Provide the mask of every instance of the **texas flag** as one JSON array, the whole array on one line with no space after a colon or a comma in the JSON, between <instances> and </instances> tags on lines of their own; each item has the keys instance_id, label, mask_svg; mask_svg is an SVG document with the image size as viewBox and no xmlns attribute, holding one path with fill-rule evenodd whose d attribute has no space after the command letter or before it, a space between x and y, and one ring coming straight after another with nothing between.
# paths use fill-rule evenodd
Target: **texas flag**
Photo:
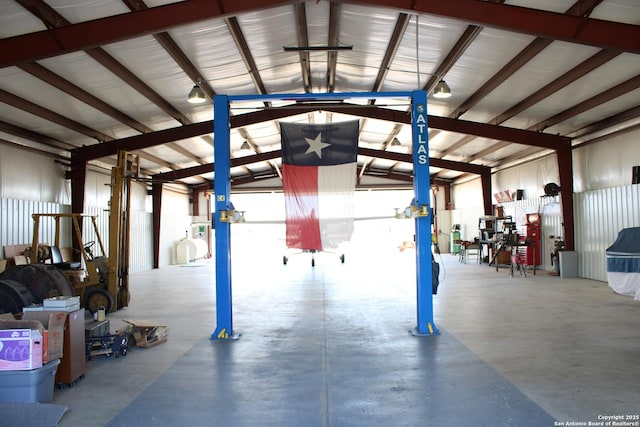
<instances>
[{"instance_id":1,"label":"texas flag","mask_svg":"<svg viewBox=\"0 0 640 427\"><path fill-rule=\"evenodd\" d=\"M357 174L357 152L359 129L359 120L319 125L288 123L280 122L283 161L282 170L286 218L286 247L307 250L322 250L328 248L335 248L341 243L349 240L353 232L353 203Z\"/></svg>"}]
</instances>

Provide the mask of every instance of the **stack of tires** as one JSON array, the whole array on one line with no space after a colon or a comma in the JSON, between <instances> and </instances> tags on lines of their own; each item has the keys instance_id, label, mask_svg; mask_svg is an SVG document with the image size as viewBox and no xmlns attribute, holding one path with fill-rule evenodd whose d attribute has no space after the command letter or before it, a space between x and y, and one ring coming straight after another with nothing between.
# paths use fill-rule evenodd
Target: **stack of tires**
<instances>
[{"instance_id":1,"label":"stack of tires","mask_svg":"<svg viewBox=\"0 0 640 427\"><path fill-rule=\"evenodd\" d=\"M43 299L58 296L74 296L73 286L65 274L60 270L52 265L40 264L29 264L10 267L0 274L0 313L22 313L23 307L35 304L41 304Z\"/></svg>"}]
</instances>

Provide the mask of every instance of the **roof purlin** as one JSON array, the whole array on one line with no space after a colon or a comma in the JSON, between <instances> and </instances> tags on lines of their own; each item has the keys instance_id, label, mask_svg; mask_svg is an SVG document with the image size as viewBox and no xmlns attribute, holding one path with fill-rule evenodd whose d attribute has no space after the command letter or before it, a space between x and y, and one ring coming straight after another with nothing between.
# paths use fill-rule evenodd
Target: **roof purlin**
<instances>
[{"instance_id":1,"label":"roof purlin","mask_svg":"<svg viewBox=\"0 0 640 427\"><path fill-rule=\"evenodd\" d=\"M0 68L95 47L158 32L189 23L291 2L272 0L228 1L212 2L208 0L188 0L138 11L17 36L0 39L0 52L4 52L0 60ZM370 0L357 2L366 5L392 7L400 10L445 16L511 31L536 35L542 37L636 53L640 53L640 26L573 16L540 10L472 0L449 0L445 2L416 2L412 0ZM223 4L224 12L218 3Z\"/></svg>"}]
</instances>

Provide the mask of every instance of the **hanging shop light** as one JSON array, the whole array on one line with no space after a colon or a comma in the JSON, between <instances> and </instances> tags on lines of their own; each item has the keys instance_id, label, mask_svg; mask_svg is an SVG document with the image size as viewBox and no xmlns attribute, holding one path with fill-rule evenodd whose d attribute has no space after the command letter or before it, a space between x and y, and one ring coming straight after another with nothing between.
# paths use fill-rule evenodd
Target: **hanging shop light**
<instances>
[{"instance_id":1,"label":"hanging shop light","mask_svg":"<svg viewBox=\"0 0 640 427\"><path fill-rule=\"evenodd\" d=\"M451 89L443 79L440 79L440 80L436 85L433 92L433 97L438 98L449 98L451 95Z\"/></svg>"},{"instance_id":2,"label":"hanging shop light","mask_svg":"<svg viewBox=\"0 0 640 427\"><path fill-rule=\"evenodd\" d=\"M204 92L200 87L198 84L194 85L190 92L188 96L188 101L189 103L198 104L203 103L207 100L206 99Z\"/></svg>"}]
</instances>

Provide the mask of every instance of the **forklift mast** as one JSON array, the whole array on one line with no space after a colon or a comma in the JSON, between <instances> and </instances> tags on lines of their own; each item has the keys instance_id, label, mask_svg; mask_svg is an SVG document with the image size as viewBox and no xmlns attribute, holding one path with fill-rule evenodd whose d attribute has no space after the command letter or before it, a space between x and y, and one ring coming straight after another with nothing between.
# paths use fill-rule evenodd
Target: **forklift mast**
<instances>
[{"instance_id":1,"label":"forklift mast","mask_svg":"<svg viewBox=\"0 0 640 427\"><path fill-rule=\"evenodd\" d=\"M111 196L109 204L109 234L108 291L114 298L115 302L112 312L127 306L130 299L129 286L129 258L130 236L130 220L131 178L139 175L139 162L138 157L123 151L119 151L117 165L112 168L111 181Z\"/></svg>"},{"instance_id":2,"label":"forklift mast","mask_svg":"<svg viewBox=\"0 0 640 427\"><path fill-rule=\"evenodd\" d=\"M80 213L33 214L34 224L33 242L29 250L31 263L47 262L65 270L70 270L50 256L43 260L38 251L45 245L40 245L39 238L42 219L48 217L53 219L55 223L54 247L58 250L60 243L61 219L66 218L71 221L72 241L77 248L77 252L84 262L86 269L86 279L73 283L74 293L80 297L81 305L93 313L103 306L107 311L114 312L127 306L130 300L129 283L130 209L130 200L131 178L138 175L139 162L137 156L130 155L125 151L119 151L117 165L112 168L110 186L108 253L106 251L97 222L97 216ZM86 218L90 218L90 224L97 241L86 242L83 239L83 227L89 224Z\"/></svg>"}]
</instances>

